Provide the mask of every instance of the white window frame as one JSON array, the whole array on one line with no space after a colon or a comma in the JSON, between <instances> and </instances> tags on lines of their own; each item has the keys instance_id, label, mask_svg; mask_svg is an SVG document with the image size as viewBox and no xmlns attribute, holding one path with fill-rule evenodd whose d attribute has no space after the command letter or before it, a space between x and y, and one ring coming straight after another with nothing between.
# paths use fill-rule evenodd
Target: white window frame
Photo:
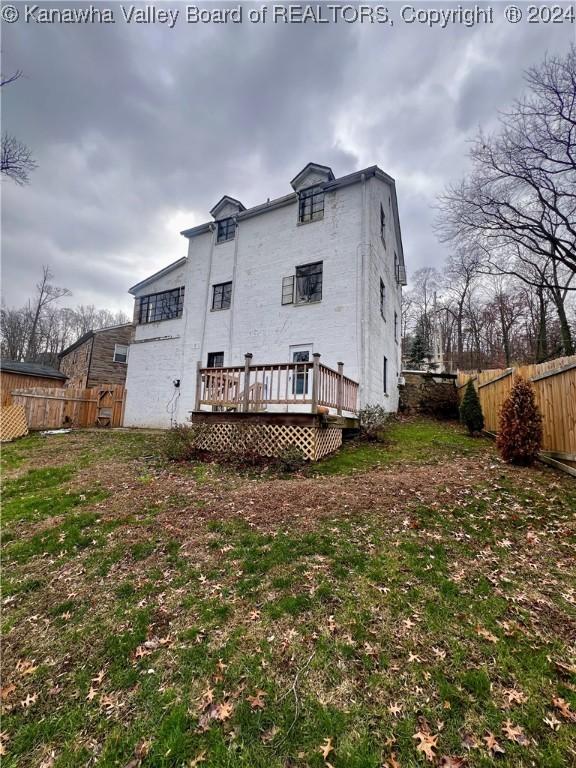
<instances>
[{"instance_id":1,"label":"white window frame","mask_svg":"<svg viewBox=\"0 0 576 768\"><path fill-rule=\"evenodd\" d=\"M129 346L128 344L115 343L114 348L113 358L113 362L123 364L128 364ZM119 347L123 347L126 351L125 352L125 360L120 360L116 359Z\"/></svg>"}]
</instances>

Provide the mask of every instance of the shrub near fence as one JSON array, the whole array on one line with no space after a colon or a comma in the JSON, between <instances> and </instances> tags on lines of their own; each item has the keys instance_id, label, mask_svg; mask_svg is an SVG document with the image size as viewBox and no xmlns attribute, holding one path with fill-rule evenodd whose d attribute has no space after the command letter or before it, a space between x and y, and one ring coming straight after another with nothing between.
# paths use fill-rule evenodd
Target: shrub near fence
<instances>
[{"instance_id":1,"label":"shrub near fence","mask_svg":"<svg viewBox=\"0 0 576 768\"><path fill-rule=\"evenodd\" d=\"M471 378L478 392L484 416L486 432L496 433L498 429L500 409L513 384L515 377L521 376L531 381L534 388L536 402L542 416L543 436L542 451L543 457L563 464L572 474L576 474L576 355L561 358L541 364L522 366L505 369L493 369L479 372L469 371L458 371L457 384L460 398L464 393L464 388Z\"/></svg>"}]
</instances>

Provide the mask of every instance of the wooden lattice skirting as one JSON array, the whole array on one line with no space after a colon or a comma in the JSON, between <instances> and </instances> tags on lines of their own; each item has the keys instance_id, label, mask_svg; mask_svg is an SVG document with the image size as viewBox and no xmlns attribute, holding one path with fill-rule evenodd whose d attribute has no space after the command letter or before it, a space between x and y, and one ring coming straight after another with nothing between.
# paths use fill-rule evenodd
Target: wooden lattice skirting
<instances>
[{"instance_id":1,"label":"wooden lattice skirting","mask_svg":"<svg viewBox=\"0 0 576 768\"><path fill-rule=\"evenodd\" d=\"M307 460L315 461L337 450L342 445L342 430L338 428L324 428L294 425L254 424L237 425L230 423L212 423L199 425L196 440L196 448L216 452L230 451L241 454L248 451L269 457L279 456L289 448L298 448Z\"/></svg>"},{"instance_id":2,"label":"wooden lattice skirting","mask_svg":"<svg viewBox=\"0 0 576 768\"><path fill-rule=\"evenodd\" d=\"M24 407L20 405L10 405L0 407L0 442L7 442L22 436L28 434L28 426Z\"/></svg>"}]
</instances>

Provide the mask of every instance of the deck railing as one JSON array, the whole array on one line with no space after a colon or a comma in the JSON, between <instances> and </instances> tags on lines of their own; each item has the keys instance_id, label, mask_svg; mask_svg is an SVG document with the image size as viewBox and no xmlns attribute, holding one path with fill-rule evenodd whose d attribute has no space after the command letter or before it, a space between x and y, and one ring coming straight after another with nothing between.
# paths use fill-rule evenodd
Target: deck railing
<instances>
[{"instance_id":1,"label":"deck railing","mask_svg":"<svg viewBox=\"0 0 576 768\"><path fill-rule=\"evenodd\" d=\"M233 366L213 368L198 368L195 409L199 411L204 404L215 409L243 411L264 411L268 405L279 405L294 406L309 405L312 413L316 413L323 408L333 409L340 416L343 412L357 414L358 383L343 375L343 364L339 362L337 371L320 363L320 354L314 353L312 362L301 362L252 365L252 354L246 354L244 366Z\"/></svg>"}]
</instances>

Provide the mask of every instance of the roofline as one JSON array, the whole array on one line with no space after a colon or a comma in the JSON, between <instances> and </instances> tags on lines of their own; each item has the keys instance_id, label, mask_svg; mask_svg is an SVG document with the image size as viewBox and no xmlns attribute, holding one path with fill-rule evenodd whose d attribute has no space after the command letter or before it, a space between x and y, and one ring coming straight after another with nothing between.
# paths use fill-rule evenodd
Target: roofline
<instances>
[{"instance_id":1,"label":"roofline","mask_svg":"<svg viewBox=\"0 0 576 768\"><path fill-rule=\"evenodd\" d=\"M55 369L51 372L41 371L25 371L12 367L19 364L26 365L38 365L42 367L41 364L29 363L18 361L0 361L0 371L4 371L8 373L13 373L28 376L36 376L40 378L48 378L66 380L69 376Z\"/></svg>"},{"instance_id":2,"label":"roofline","mask_svg":"<svg viewBox=\"0 0 576 768\"><path fill-rule=\"evenodd\" d=\"M391 186L394 204L393 209L394 220L397 233L400 252L398 256L405 273L405 264L397 197L395 179L377 166L373 165L327 182L320 185L327 191L332 191L359 182L364 178L377 177ZM297 201L299 195L295 192L246 209L235 216L238 222L269 211L277 209ZM209 232L215 226L214 222L208 222L182 231L179 233L188 239ZM406 286L406 281L401 283Z\"/></svg>"},{"instance_id":3,"label":"roofline","mask_svg":"<svg viewBox=\"0 0 576 768\"><path fill-rule=\"evenodd\" d=\"M187 257L185 255L167 266L129 288L128 292L133 295L148 284L158 278L163 276L180 266L184 265L187 261Z\"/></svg>"},{"instance_id":4,"label":"roofline","mask_svg":"<svg viewBox=\"0 0 576 768\"><path fill-rule=\"evenodd\" d=\"M132 323L121 324L97 329L92 329L88 331L81 336L74 342L58 354L59 359L60 359L84 343L97 334L108 331L132 326Z\"/></svg>"}]
</instances>

